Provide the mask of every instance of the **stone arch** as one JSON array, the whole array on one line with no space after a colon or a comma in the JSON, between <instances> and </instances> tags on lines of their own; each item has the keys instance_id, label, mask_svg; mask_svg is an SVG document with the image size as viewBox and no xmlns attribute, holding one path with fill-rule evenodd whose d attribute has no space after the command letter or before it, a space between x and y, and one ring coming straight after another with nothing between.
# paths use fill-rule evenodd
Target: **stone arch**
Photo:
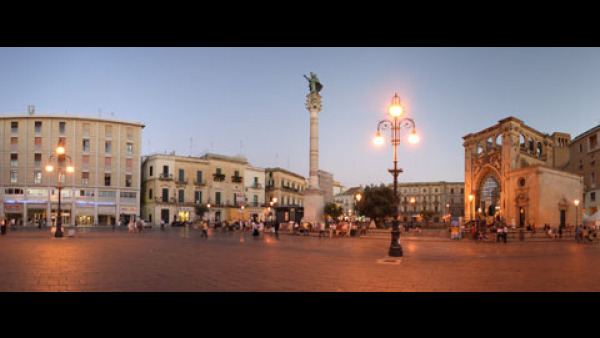
<instances>
[{"instance_id":1,"label":"stone arch","mask_svg":"<svg viewBox=\"0 0 600 338\"><path fill-rule=\"evenodd\" d=\"M475 211L478 212L481 208L481 214L484 215L495 215L496 206L502 208L502 193L504 190L503 184L500 173L493 166L486 165L476 179L475 192ZM492 210L490 214L490 206Z\"/></svg>"},{"instance_id":2,"label":"stone arch","mask_svg":"<svg viewBox=\"0 0 600 338\"><path fill-rule=\"evenodd\" d=\"M496 146L501 147L502 147L503 143L503 136L502 134L498 134L495 138L495 142Z\"/></svg>"}]
</instances>

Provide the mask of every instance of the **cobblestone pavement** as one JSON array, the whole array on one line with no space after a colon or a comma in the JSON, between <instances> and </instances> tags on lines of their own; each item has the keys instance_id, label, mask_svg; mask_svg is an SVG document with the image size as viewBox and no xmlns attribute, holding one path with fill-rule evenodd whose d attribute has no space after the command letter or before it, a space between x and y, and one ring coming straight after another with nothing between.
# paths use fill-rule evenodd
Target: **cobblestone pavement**
<instances>
[{"instance_id":1,"label":"cobblestone pavement","mask_svg":"<svg viewBox=\"0 0 600 338\"><path fill-rule=\"evenodd\" d=\"M162 232L156 230L140 234L128 234L124 232L81 232L74 238L54 239L49 232L16 231L0 238L0 292L35 291L256 291L526 291L600 291L600 269L596 268L600 260L600 244L580 244L570 241L487 243L457 242L443 239L403 240L404 257L398 261L386 262L385 258L389 244L385 239L326 238L281 235L279 240L271 237L256 239L245 233L242 242L239 231L233 234L211 233L209 239L202 239L197 229L172 229Z\"/></svg>"}]
</instances>

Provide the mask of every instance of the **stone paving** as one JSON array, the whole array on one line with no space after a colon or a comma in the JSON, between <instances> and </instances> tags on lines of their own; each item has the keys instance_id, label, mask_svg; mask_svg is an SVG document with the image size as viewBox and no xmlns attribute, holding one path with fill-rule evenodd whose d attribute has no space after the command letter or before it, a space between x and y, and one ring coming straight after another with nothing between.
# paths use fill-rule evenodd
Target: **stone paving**
<instances>
[{"instance_id":1,"label":"stone paving","mask_svg":"<svg viewBox=\"0 0 600 338\"><path fill-rule=\"evenodd\" d=\"M81 232L74 238L53 239L48 231L14 231L0 238L0 292L44 291L127 292L148 292L152 291L181 292L211 291L236 292L253 291L294 292L314 291L318 292L441 291L600 291L600 268L600 244L580 244L571 240L539 242L480 243L439 239L402 240L405 257L390 263L385 258L389 244L388 240L369 238L325 238L282 235L277 239L270 237L255 239L247 233L242 238L239 233L211 233L208 239L200 238L200 232L194 229L170 228L162 232L155 230L139 234L128 234L124 232Z\"/></svg>"}]
</instances>

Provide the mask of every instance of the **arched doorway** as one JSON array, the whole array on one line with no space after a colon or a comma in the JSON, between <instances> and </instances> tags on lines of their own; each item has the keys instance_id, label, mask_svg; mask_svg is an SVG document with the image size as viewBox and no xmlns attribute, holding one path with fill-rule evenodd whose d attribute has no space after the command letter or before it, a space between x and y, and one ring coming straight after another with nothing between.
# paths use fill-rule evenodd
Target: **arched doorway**
<instances>
[{"instance_id":1,"label":"arched doorway","mask_svg":"<svg viewBox=\"0 0 600 338\"><path fill-rule=\"evenodd\" d=\"M500 208L501 191L501 187L500 183L493 173L489 173L481 182L479 189L480 193L479 200L479 211L482 216L496 216Z\"/></svg>"}]
</instances>

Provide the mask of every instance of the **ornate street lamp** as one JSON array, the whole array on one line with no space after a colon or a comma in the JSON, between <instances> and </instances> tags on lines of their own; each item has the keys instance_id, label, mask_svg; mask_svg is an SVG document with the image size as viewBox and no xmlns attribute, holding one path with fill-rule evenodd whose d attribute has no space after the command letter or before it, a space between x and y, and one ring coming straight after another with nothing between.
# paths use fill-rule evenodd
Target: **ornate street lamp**
<instances>
[{"instance_id":1,"label":"ornate street lamp","mask_svg":"<svg viewBox=\"0 0 600 338\"><path fill-rule=\"evenodd\" d=\"M403 253L399 240L400 234L398 215L398 205L399 203L397 191L398 181L398 175L404 171L398 167L397 152L397 147L401 142L401 128L411 129L412 131L408 139L411 144L415 144L419 142L419 137L416 133L415 121L409 118L399 119L404 113L404 109L400 102L400 98L396 92L389 109L389 115L393 120L386 119L379 122L376 136L374 140L375 145L380 146L386 142L381 135L381 129L391 129L391 143L394 148L394 168L388 171L394 176L394 219L392 223L392 238L389 252L389 256L394 257L402 257Z\"/></svg>"},{"instance_id":2,"label":"ornate street lamp","mask_svg":"<svg viewBox=\"0 0 600 338\"><path fill-rule=\"evenodd\" d=\"M70 157L66 155L66 151L65 147L61 143L56 149L56 155L51 155L49 159L49 163L45 168L47 172L53 172L55 168L51 163L55 160L57 162L58 180L57 188L58 192L58 210L57 215L55 237L59 238L63 237L62 224L62 220L61 199L63 186L64 172L70 173L74 173L74 168L71 164L72 161ZM68 160L68 165L65 166L65 164Z\"/></svg>"}]
</instances>

